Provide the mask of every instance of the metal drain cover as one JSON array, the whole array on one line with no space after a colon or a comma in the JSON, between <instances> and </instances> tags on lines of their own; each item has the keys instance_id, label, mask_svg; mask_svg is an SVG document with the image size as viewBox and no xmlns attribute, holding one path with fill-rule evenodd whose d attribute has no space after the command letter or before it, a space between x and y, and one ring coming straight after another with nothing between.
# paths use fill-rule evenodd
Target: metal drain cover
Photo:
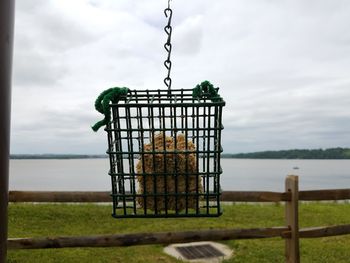
<instances>
[{"instance_id":1,"label":"metal drain cover","mask_svg":"<svg viewBox=\"0 0 350 263\"><path fill-rule=\"evenodd\" d=\"M222 252L211 245L209 244L205 244L201 245L193 245L176 247L175 249L185 257L185 258L190 260L195 259L209 258L216 257L222 257L226 255L222 253Z\"/></svg>"},{"instance_id":2,"label":"metal drain cover","mask_svg":"<svg viewBox=\"0 0 350 263\"><path fill-rule=\"evenodd\" d=\"M234 252L226 246L219 243L213 242L193 242L191 243L174 244L165 248L164 252L178 259L189 262L201 262L212 263L221 262L222 260L230 258Z\"/></svg>"}]
</instances>

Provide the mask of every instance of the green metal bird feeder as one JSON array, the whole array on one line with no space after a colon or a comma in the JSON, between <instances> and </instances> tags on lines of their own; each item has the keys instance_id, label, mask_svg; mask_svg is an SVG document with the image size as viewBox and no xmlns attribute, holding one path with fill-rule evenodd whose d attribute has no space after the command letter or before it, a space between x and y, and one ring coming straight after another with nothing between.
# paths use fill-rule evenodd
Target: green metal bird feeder
<instances>
[{"instance_id":1,"label":"green metal bird feeder","mask_svg":"<svg viewBox=\"0 0 350 263\"><path fill-rule=\"evenodd\" d=\"M164 64L168 71L167 77L163 80L168 89L148 90L130 90L126 88L112 88L102 93L96 101L95 106L98 111L105 114L105 118L93 127L95 131L105 124L108 140L108 150L110 169L109 174L111 178L112 188L113 209L112 216L117 218L191 217L214 217L222 214L220 203L221 188L220 183L221 168L220 157L222 150L221 142L222 120L222 111L225 103L218 91L209 81L204 81L193 89L171 89L172 81L170 77L171 63L170 57L171 51L171 37L172 29L171 25L172 11L169 6L163 11L168 19L168 23L164 29L168 36L167 41L164 46L167 51L168 56Z\"/></svg>"}]
</instances>

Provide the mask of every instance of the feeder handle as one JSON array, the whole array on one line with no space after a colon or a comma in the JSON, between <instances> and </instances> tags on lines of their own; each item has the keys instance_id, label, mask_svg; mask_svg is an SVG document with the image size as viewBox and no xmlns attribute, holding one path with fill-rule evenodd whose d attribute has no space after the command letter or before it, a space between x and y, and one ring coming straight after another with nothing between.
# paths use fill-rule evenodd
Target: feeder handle
<instances>
[{"instance_id":1,"label":"feeder handle","mask_svg":"<svg viewBox=\"0 0 350 263\"><path fill-rule=\"evenodd\" d=\"M164 80L164 83L168 89L169 93L170 91L172 82L172 78L171 80L170 75L172 64L171 60L170 60L172 48L171 40L172 30L171 22L172 18L172 14L173 12L171 8L170 7L170 1L172 0L168 0L168 6L164 11L165 17L168 18L168 22L167 24L164 28L164 30L168 37L166 42L164 45L164 47L168 54L167 58L164 62L164 66L165 66L168 72L167 71L167 75Z\"/></svg>"}]
</instances>

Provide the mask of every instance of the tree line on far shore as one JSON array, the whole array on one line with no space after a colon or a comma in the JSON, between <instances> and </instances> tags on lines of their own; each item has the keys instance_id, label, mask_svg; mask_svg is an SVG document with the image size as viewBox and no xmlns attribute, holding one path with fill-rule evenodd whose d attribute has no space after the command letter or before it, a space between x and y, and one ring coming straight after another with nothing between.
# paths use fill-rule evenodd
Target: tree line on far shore
<instances>
[{"instance_id":1,"label":"tree line on far shore","mask_svg":"<svg viewBox=\"0 0 350 263\"><path fill-rule=\"evenodd\" d=\"M266 151L246 153L230 154L232 153L223 153L221 158L231 158L264 159L350 159L350 148L345 148L337 147L339 148L319 149L296 149L290 150L270 151ZM77 159L100 158L108 158L107 154L100 155L70 154L14 154L9 157L12 159ZM128 158L127 154L124 158ZM136 154L134 157L137 158Z\"/></svg>"},{"instance_id":2,"label":"tree line on far shore","mask_svg":"<svg viewBox=\"0 0 350 263\"><path fill-rule=\"evenodd\" d=\"M228 154L222 154L222 158L236 158L259 159L350 159L350 148L345 148L337 147L339 148L319 149L295 149L291 150L269 151L265 151L248 153Z\"/></svg>"},{"instance_id":3,"label":"tree line on far shore","mask_svg":"<svg viewBox=\"0 0 350 263\"><path fill-rule=\"evenodd\" d=\"M76 154L11 154L10 157L10 159L88 159L105 158L109 157L106 155L94 155Z\"/></svg>"}]
</instances>

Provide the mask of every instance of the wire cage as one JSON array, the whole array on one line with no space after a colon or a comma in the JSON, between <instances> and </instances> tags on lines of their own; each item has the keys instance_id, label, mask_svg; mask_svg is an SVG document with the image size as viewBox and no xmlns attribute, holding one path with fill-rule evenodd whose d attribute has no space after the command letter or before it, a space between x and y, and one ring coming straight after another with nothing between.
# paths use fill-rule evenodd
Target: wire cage
<instances>
[{"instance_id":1,"label":"wire cage","mask_svg":"<svg viewBox=\"0 0 350 263\"><path fill-rule=\"evenodd\" d=\"M220 164L221 147L222 115L222 110L225 103L221 97L217 100L212 100L204 94L201 98L193 98L191 89L172 90L137 90L129 91L127 95L121 97L118 102L110 104L112 119L107 125L105 129L108 135L108 152L110 163L110 172L112 187L113 211L112 216L117 218L134 217L209 217L221 215L220 198L221 193L220 178L222 171Z\"/></svg>"}]
</instances>

